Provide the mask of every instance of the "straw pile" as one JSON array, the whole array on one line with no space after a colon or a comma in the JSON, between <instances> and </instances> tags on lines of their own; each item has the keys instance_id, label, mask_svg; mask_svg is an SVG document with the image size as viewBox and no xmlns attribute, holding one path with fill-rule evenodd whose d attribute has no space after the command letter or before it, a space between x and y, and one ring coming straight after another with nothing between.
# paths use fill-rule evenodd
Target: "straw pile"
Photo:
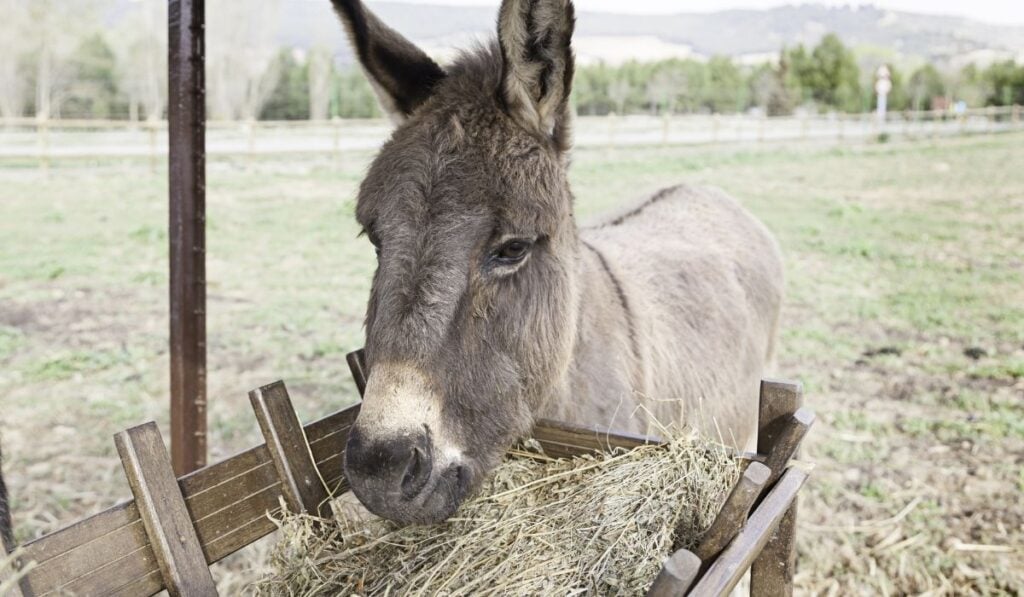
<instances>
[{"instance_id":1,"label":"straw pile","mask_svg":"<svg viewBox=\"0 0 1024 597\"><path fill-rule=\"evenodd\" d=\"M270 560L273 574L256 584L261 595L407 595L644 594L673 548L692 547L713 520L740 471L736 460L726 448L711 447L686 437L663 446L645 446L632 451L557 460L535 452L511 454L484 485L477 497L464 504L452 519L440 525L403 527L378 519L362 520L341 514L317 530L314 517L288 514L279 522L283 532Z\"/></svg>"}]
</instances>

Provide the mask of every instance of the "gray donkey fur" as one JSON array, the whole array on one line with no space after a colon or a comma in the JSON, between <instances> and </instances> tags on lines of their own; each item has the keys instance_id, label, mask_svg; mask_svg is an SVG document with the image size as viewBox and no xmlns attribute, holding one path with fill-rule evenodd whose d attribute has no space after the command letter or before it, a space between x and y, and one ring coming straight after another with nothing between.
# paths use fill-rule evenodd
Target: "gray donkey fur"
<instances>
[{"instance_id":1,"label":"gray donkey fur","mask_svg":"<svg viewBox=\"0 0 1024 597\"><path fill-rule=\"evenodd\" d=\"M770 233L735 201L720 191L686 186L667 188L590 227L577 227L567 175L571 112L573 6L570 0L504 0L499 13L497 42L466 53L444 68L376 18L357 0L332 0L371 82L398 127L370 168L359 192L356 216L379 255L366 317L368 381L362 409L346 447L346 473L357 496L374 513L402 522L435 522L449 517L516 438L526 435L537 418L555 418L604 428L637 432L657 431L663 426L690 426L736 447L749 447L755 432L759 381L772 355L783 288L780 252Z\"/></svg>"},{"instance_id":2,"label":"gray donkey fur","mask_svg":"<svg viewBox=\"0 0 1024 597\"><path fill-rule=\"evenodd\" d=\"M2 469L0 469L0 547L5 552L12 552L15 547L13 536L12 524L9 507L7 490L2 473ZM1 449L0 452L0 465L2 465L3 457Z\"/></svg>"}]
</instances>

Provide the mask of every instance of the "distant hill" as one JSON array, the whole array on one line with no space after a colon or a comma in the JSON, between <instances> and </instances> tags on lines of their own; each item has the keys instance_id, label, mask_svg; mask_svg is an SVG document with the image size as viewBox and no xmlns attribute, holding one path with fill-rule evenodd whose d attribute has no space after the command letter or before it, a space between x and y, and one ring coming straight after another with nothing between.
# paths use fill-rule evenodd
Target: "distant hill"
<instances>
[{"instance_id":1,"label":"distant hill","mask_svg":"<svg viewBox=\"0 0 1024 597\"><path fill-rule=\"evenodd\" d=\"M962 18L889 11L871 7L829 7L813 4L800 4L765 10L731 10L705 14L639 15L581 12L578 19L577 52L583 62L597 61L620 62L627 59L650 60L671 57L726 55L755 62L787 45L814 44L826 33L836 32L847 45L880 49L913 61L928 60L941 63L961 64L966 61L1024 57L1024 26L998 26ZM444 54L443 48L466 47L473 39L490 39L495 28L496 8L417 4L370 0L367 4L394 28L435 52ZM307 48L315 43L325 43L336 49L339 62L352 62L351 52L327 0L284 0L281 7L279 41L284 47ZM112 15L119 15L132 0L120 0Z\"/></svg>"},{"instance_id":2,"label":"distant hill","mask_svg":"<svg viewBox=\"0 0 1024 597\"><path fill-rule=\"evenodd\" d=\"M739 57L777 52L783 45L814 44L826 33L835 32L849 45L881 47L908 57L945 62L969 55L1024 55L1024 27L1003 27L960 18L888 11L872 7L828 7L805 3L766 10L732 10L706 14L634 15L582 12L578 20L579 45L590 58L618 62L625 58L656 58L671 55L726 55ZM389 24L414 40L433 48L465 44L465 40L493 35L495 8L414 4L376 1L367 3ZM284 2L280 35L282 43L295 47L308 47L312 42L312 24L333 18L328 0ZM339 50L340 58L350 55L340 27L326 34L318 25L319 35Z\"/></svg>"}]
</instances>

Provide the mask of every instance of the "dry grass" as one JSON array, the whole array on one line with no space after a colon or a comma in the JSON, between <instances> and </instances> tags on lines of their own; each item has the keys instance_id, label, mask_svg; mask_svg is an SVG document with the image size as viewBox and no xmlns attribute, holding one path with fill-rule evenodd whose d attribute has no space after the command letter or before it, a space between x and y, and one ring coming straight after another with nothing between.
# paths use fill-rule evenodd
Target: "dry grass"
<instances>
[{"instance_id":1,"label":"dry grass","mask_svg":"<svg viewBox=\"0 0 1024 597\"><path fill-rule=\"evenodd\" d=\"M283 533L271 561L273 574L258 584L259 593L277 595L359 594L364 595L414 595L643 594L674 546L691 547L711 523L739 473L738 463L725 448L709 447L690 438L680 438L665 446L648 446L611 455L556 459L523 453L509 457L486 482L478 497L465 504L454 517L442 525L401 527L380 519L365 519L339 508L337 517L318 531L315 517L290 514L280 521Z\"/></svg>"}]
</instances>

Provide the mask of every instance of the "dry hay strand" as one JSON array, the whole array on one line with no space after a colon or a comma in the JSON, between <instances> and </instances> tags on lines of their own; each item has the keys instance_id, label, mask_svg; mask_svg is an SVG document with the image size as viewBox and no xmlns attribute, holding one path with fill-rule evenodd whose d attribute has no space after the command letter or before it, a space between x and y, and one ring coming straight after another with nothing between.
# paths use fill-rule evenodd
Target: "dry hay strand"
<instances>
[{"instance_id":1,"label":"dry hay strand","mask_svg":"<svg viewBox=\"0 0 1024 597\"><path fill-rule=\"evenodd\" d=\"M269 564L274 573L255 585L261 595L404 595L643 594L656 576L665 558L677 547L692 548L712 523L741 469L731 450L698 442L695 437L683 437L661 446L645 446L608 455L591 455L568 459L552 459L536 453L514 452L493 472L476 497L463 505L453 518L440 525L402 527L380 519L360 519L340 513L328 522L306 515L285 514L278 522L283 532Z\"/></svg>"}]
</instances>

